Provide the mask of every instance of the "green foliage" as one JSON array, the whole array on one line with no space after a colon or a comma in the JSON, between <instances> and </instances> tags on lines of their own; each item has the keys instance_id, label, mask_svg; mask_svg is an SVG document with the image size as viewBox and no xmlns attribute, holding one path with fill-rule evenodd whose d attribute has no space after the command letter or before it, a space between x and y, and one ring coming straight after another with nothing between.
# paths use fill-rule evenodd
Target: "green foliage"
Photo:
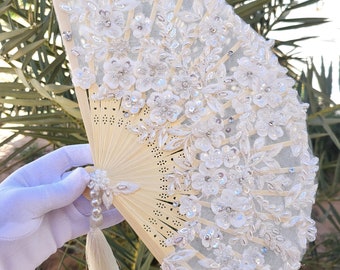
<instances>
[{"instance_id":1,"label":"green foliage","mask_svg":"<svg viewBox=\"0 0 340 270\"><path fill-rule=\"evenodd\" d=\"M325 18L306 18L298 17L291 18L291 13L298 11L305 7L319 2L319 0L307 0L303 1L287 0L225 0L230 4L234 6L236 13L255 29L258 33L266 38L268 38L273 31L285 33L296 30L325 23L329 20ZM299 42L310 39L316 36L306 36L298 39L276 40L273 50L276 55L278 56L280 64L284 66L288 69L288 74L296 79L299 74L293 64L293 60L303 62L303 59L301 59L294 54L294 49L299 48ZM283 47L286 51L290 51L290 53L283 53Z\"/></svg>"},{"instance_id":2,"label":"green foliage","mask_svg":"<svg viewBox=\"0 0 340 270\"><path fill-rule=\"evenodd\" d=\"M33 137L28 142L0 162L0 172L6 172L6 165L15 157L21 156L15 164L29 161L33 154L41 154L44 149L52 144L56 146L87 142L86 136L76 98L72 86L68 63L61 42L60 32L50 0L0 0L0 108L1 128L13 130L14 134L0 143L0 147L20 135ZM332 67L327 72L323 64L320 73L312 62L301 76L297 73L292 60L303 61L294 55L293 51L300 41L312 38L308 36L290 40L277 40L273 49L282 64L287 68L290 75L298 80L297 88L302 100L311 104L308 113L308 122L311 140L315 153L320 159L318 203L319 221L328 221L335 233L340 233L340 216L334 203L338 198L340 175L339 106L329 99L332 91L331 82ZM272 31L292 31L326 22L326 18L290 18L291 12L318 2L318 0L309 0L297 2L292 0L226 0L234 7L236 12L260 34L267 38ZM122 269L157 269L158 267L152 256L127 223L124 222L106 230L105 234L116 255ZM335 269L340 267L338 262L339 238L329 237L322 241L314 243L307 252L304 260L305 264L304 269ZM70 269L65 259L70 259L76 264L76 269L85 269L84 250L85 238L81 237L65 245L58 269ZM42 146L36 146L36 138L43 138L52 143ZM281 51L283 46L292 48L292 53L288 54ZM25 149L29 149L26 156L20 155ZM318 90L313 86L317 80Z\"/></svg>"},{"instance_id":3,"label":"green foliage","mask_svg":"<svg viewBox=\"0 0 340 270\"><path fill-rule=\"evenodd\" d=\"M12 0L0 4L0 17L1 27L0 40L1 44L0 53L2 59L0 74L2 81L0 85L0 109L2 128L14 130L21 134L37 138L43 138L60 145L65 144L73 144L87 141L75 95L72 89L67 62L60 41L59 29L49 1L41 1L25 2Z\"/></svg>"},{"instance_id":4,"label":"green foliage","mask_svg":"<svg viewBox=\"0 0 340 270\"><path fill-rule=\"evenodd\" d=\"M328 67L327 72L322 58L320 69L316 68L315 63L311 60L305 72L301 74L297 89L301 97L302 101L310 104L307 121L309 129L309 133L313 147L314 154L319 157L319 163L320 167L318 175L318 181L319 187L316 202L314 209L314 217L317 222L319 233L316 242L311 245L304 259L306 265L304 269L340 269L340 263L338 255L340 247L340 215L339 211L340 207L340 139L340 105L331 100L332 88L332 79L333 71L332 64Z\"/></svg>"}]
</instances>

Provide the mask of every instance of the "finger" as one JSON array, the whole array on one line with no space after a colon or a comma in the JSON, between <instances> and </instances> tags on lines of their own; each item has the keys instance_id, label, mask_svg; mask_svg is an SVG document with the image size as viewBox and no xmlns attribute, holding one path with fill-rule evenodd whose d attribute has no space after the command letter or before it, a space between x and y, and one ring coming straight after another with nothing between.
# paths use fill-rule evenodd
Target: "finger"
<instances>
[{"instance_id":1,"label":"finger","mask_svg":"<svg viewBox=\"0 0 340 270\"><path fill-rule=\"evenodd\" d=\"M99 227L102 229L104 229L115 225L124 221L124 218L116 208L114 208L103 212L103 224Z\"/></svg>"},{"instance_id":2,"label":"finger","mask_svg":"<svg viewBox=\"0 0 340 270\"><path fill-rule=\"evenodd\" d=\"M71 215L70 213L71 219L75 220L71 223L74 225L73 232L73 238L83 235L88 233L90 228L90 219L92 208L90 201L81 195L73 204L75 213L74 211ZM124 218L119 212L116 208L111 208L113 209L103 211L103 222L100 228L103 229L113 226L123 221Z\"/></svg>"},{"instance_id":3,"label":"finger","mask_svg":"<svg viewBox=\"0 0 340 270\"><path fill-rule=\"evenodd\" d=\"M45 184L52 183L59 180L61 175L66 171L76 167L89 165L93 163L90 148L88 144L81 144L77 145L66 146L56 150L40 158L35 161L30 163L18 170L17 174L21 174L20 178L24 180L24 183L20 183L26 186L32 186Z\"/></svg>"},{"instance_id":4,"label":"finger","mask_svg":"<svg viewBox=\"0 0 340 270\"><path fill-rule=\"evenodd\" d=\"M72 224L72 239L86 234L89 232L90 228L90 218L89 216L85 216L79 213L77 208L73 207L74 208L68 208L68 217ZM113 209L108 210L103 213L103 223L100 227L100 229L104 229L115 225L123 221L124 219L117 209L113 208ZM65 241L70 240L70 238L66 239L65 240ZM58 211L54 211L50 213L54 213Z\"/></svg>"},{"instance_id":5,"label":"finger","mask_svg":"<svg viewBox=\"0 0 340 270\"><path fill-rule=\"evenodd\" d=\"M123 221L125 219L124 218L116 208L112 207L111 209L103 211L103 224L99 227L103 228L107 228L115 225ZM74 203L75 208L84 216L85 216L90 220L91 213L93 208L91 205L90 201L83 196L80 196Z\"/></svg>"},{"instance_id":6,"label":"finger","mask_svg":"<svg viewBox=\"0 0 340 270\"><path fill-rule=\"evenodd\" d=\"M28 192L30 197L28 201L30 205L34 210L37 217L41 216L48 212L52 210L59 209L71 204L82 194L91 178L84 168L78 168L73 171L61 181L50 184L42 185L34 187L29 188Z\"/></svg>"}]
</instances>

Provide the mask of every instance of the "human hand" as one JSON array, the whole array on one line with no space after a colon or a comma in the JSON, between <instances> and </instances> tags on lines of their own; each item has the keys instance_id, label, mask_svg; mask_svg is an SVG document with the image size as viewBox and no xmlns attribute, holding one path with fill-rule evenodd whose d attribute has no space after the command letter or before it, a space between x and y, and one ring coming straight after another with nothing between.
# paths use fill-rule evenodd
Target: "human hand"
<instances>
[{"instance_id":1,"label":"human hand","mask_svg":"<svg viewBox=\"0 0 340 270\"><path fill-rule=\"evenodd\" d=\"M13 173L0 184L0 269L12 270L25 269L33 269L45 260L67 241L85 234L90 230L89 218L91 211L90 202L81 195L84 191L90 179L89 175L84 168L80 167L92 164L92 160L89 145L83 144L63 147L42 157L35 161L24 166ZM103 212L103 229L121 222L124 217L114 208Z\"/></svg>"}]
</instances>

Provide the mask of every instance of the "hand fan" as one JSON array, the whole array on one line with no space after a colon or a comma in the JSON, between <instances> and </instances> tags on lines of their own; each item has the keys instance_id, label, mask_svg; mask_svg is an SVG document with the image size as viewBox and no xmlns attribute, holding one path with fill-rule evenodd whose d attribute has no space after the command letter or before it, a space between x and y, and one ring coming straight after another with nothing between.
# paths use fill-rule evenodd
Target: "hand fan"
<instances>
[{"instance_id":1,"label":"hand fan","mask_svg":"<svg viewBox=\"0 0 340 270\"><path fill-rule=\"evenodd\" d=\"M55 0L54 4L70 63L73 81L93 154L95 170L90 183L93 209L92 220L95 225L100 217L100 202L108 207L112 204L117 208L159 261L164 269L247 269L298 269L307 241L314 241L316 230L310 215L316 189L315 178L318 161L309 150L305 119L308 105L299 103L296 92L292 88L294 81L286 76L286 69L281 67L271 50L273 43L265 40L240 19L223 0Z\"/></svg>"}]
</instances>

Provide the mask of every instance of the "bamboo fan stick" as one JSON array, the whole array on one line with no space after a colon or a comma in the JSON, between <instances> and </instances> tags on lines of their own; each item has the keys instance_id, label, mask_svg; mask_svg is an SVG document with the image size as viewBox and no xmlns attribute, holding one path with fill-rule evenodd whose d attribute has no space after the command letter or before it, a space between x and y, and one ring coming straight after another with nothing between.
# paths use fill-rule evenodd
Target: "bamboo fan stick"
<instances>
[{"instance_id":1,"label":"bamboo fan stick","mask_svg":"<svg viewBox=\"0 0 340 270\"><path fill-rule=\"evenodd\" d=\"M128 41L130 37L131 33L130 25L135 13L134 10L130 10L128 14L127 23L126 21L125 30L126 28L124 35L124 39Z\"/></svg>"},{"instance_id":2,"label":"bamboo fan stick","mask_svg":"<svg viewBox=\"0 0 340 270\"><path fill-rule=\"evenodd\" d=\"M72 38L71 27L67 14L60 9L61 1L55 0L54 3L54 7L59 26L60 29L64 29L66 30L62 33L63 45L66 51L71 52L74 46L74 42ZM89 121L90 109L87 98L87 92L80 88L75 86L75 90L83 121L87 134L88 139L91 143L93 139L92 131ZM70 65L72 71L76 70L79 68L77 56L71 53L68 53L67 55Z\"/></svg>"},{"instance_id":3,"label":"bamboo fan stick","mask_svg":"<svg viewBox=\"0 0 340 270\"><path fill-rule=\"evenodd\" d=\"M174 9L174 14L176 15L180 10L183 4L183 0L178 0Z\"/></svg>"},{"instance_id":4,"label":"bamboo fan stick","mask_svg":"<svg viewBox=\"0 0 340 270\"><path fill-rule=\"evenodd\" d=\"M267 196L276 197L274 196L281 197L283 199L289 195L290 193L291 192L283 191L280 192L278 190L275 195L275 191L267 191L269 192L263 191L255 190L250 192L252 195L259 196ZM257 211L256 210L258 216L266 217L267 220L277 221L278 217L268 213ZM200 201L199 203L200 205L209 209L211 207L209 202L204 201ZM286 217L281 217L283 216L279 217L281 223L282 222L290 222L288 221L292 218ZM230 229L230 232L230 233L235 235L236 234L232 232L232 229ZM229 231L225 231L228 232L229 232Z\"/></svg>"},{"instance_id":5,"label":"bamboo fan stick","mask_svg":"<svg viewBox=\"0 0 340 270\"><path fill-rule=\"evenodd\" d=\"M105 167L120 168L122 171L132 166L136 167L140 167L144 165L151 165L153 168L155 161L152 162L152 159L146 160L146 158L143 159L142 154L146 155L143 157L151 157L150 152L145 149L139 145L132 145L137 140L131 140L127 138L124 143L116 145L114 144L115 148L110 145L111 149L112 149L110 153L108 153L107 157L103 165ZM125 152L123 147L126 145L126 150ZM110 139L115 139L114 137Z\"/></svg>"},{"instance_id":6,"label":"bamboo fan stick","mask_svg":"<svg viewBox=\"0 0 340 270\"><path fill-rule=\"evenodd\" d=\"M143 163L144 162L152 163L156 162L156 155L167 160L173 158L169 156L167 158L164 154L153 147L149 147L139 142L134 134L127 133L129 131L121 132L117 131L118 134L113 134L113 136L108 136L107 140L109 141L105 144L105 148L107 152L108 156L107 158L110 163L105 163L105 166L109 166L113 161L115 166L119 165L124 167L130 163L130 161L135 163L139 162ZM143 160L143 155L149 159L144 158Z\"/></svg>"},{"instance_id":7,"label":"bamboo fan stick","mask_svg":"<svg viewBox=\"0 0 340 270\"><path fill-rule=\"evenodd\" d=\"M167 230L171 234L181 228L186 220L184 216L180 218L178 210L173 209L173 207L165 204L160 201L159 200L149 196L147 200L137 195L135 195L128 198L121 198L122 203L126 204L126 207L130 206L135 211L134 215L142 217L144 221L137 225L142 226L147 223L158 223L154 227L163 235L167 234ZM116 198L112 201L115 203L120 198ZM153 215L149 214L153 212ZM120 196L125 196L123 195L117 195Z\"/></svg>"},{"instance_id":8,"label":"bamboo fan stick","mask_svg":"<svg viewBox=\"0 0 340 270\"><path fill-rule=\"evenodd\" d=\"M241 46L241 42L239 41L223 56L222 56L220 60L214 66L207 70L207 73L213 72L217 70L219 66L220 66L226 62L228 59L229 61L230 56L234 54Z\"/></svg>"},{"instance_id":9,"label":"bamboo fan stick","mask_svg":"<svg viewBox=\"0 0 340 270\"><path fill-rule=\"evenodd\" d=\"M150 15L151 29L153 25L157 14L158 4L159 6L159 0L154 0L153 3L152 9ZM141 61L142 57L143 50L141 48L141 51L140 49L137 57L137 61ZM147 39L150 37L150 34L149 34L144 37Z\"/></svg>"},{"instance_id":10,"label":"bamboo fan stick","mask_svg":"<svg viewBox=\"0 0 340 270\"><path fill-rule=\"evenodd\" d=\"M125 214L125 218L134 230L141 238L145 244L149 247L151 251L158 261L162 261L166 256L174 251L174 247L163 247L159 246L158 242L152 241L154 240L148 236L150 235L159 237L159 235L152 226L148 227L150 231L146 232L142 225L145 221L145 216L138 215L137 211L135 212L130 211L131 207L130 203L132 202L131 200L127 204L122 196L115 196L113 202L115 206L123 210ZM145 213L143 211L139 213Z\"/></svg>"},{"instance_id":11,"label":"bamboo fan stick","mask_svg":"<svg viewBox=\"0 0 340 270\"><path fill-rule=\"evenodd\" d=\"M253 149L252 148L251 153L260 152L265 152L280 146L281 144L282 148L293 146L294 142L290 140L288 141L278 142L276 143L267 145L257 149Z\"/></svg>"},{"instance_id":12,"label":"bamboo fan stick","mask_svg":"<svg viewBox=\"0 0 340 270\"><path fill-rule=\"evenodd\" d=\"M264 240L257 237L253 237L249 239L249 237L247 240L261 245L264 246L266 246L266 244ZM200 218L199 221L201 223L211 227L214 227L215 225L213 222L206 219L204 219ZM237 232L232 229L229 228L227 229L220 228L220 230L225 232L231 235L237 236Z\"/></svg>"},{"instance_id":13,"label":"bamboo fan stick","mask_svg":"<svg viewBox=\"0 0 340 270\"><path fill-rule=\"evenodd\" d=\"M271 197L276 197L276 196L284 198L285 197L290 196L288 195L292 193L289 191L283 191L267 190L253 190L250 192L254 195L266 196Z\"/></svg>"},{"instance_id":14,"label":"bamboo fan stick","mask_svg":"<svg viewBox=\"0 0 340 270\"><path fill-rule=\"evenodd\" d=\"M299 166L296 166L294 167L277 168L273 169L264 169L258 172L259 175L275 174L279 174L284 175L284 174L291 175L297 174L303 172L303 168Z\"/></svg>"},{"instance_id":15,"label":"bamboo fan stick","mask_svg":"<svg viewBox=\"0 0 340 270\"><path fill-rule=\"evenodd\" d=\"M127 132L122 128L117 128L117 125L110 126L106 124L100 119L98 125L93 126L94 132L100 133L96 135L99 139L94 143L94 146L97 150L97 159L100 160L99 164L104 167L108 167L112 160L111 161L112 156L123 157L130 153L135 148L133 147L139 145L133 144L134 140L130 136L126 137ZM119 160L117 157L116 161L119 162ZM99 117L101 118L101 114Z\"/></svg>"},{"instance_id":16,"label":"bamboo fan stick","mask_svg":"<svg viewBox=\"0 0 340 270\"><path fill-rule=\"evenodd\" d=\"M90 145L93 145L94 138L91 126L90 117L90 107L88 103L88 99L86 91L83 90L78 87L75 87L75 91L76 93L77 99L80 109L83 123L84 123L85 128L88 140Z\"/></svg>"}]
</instances>

